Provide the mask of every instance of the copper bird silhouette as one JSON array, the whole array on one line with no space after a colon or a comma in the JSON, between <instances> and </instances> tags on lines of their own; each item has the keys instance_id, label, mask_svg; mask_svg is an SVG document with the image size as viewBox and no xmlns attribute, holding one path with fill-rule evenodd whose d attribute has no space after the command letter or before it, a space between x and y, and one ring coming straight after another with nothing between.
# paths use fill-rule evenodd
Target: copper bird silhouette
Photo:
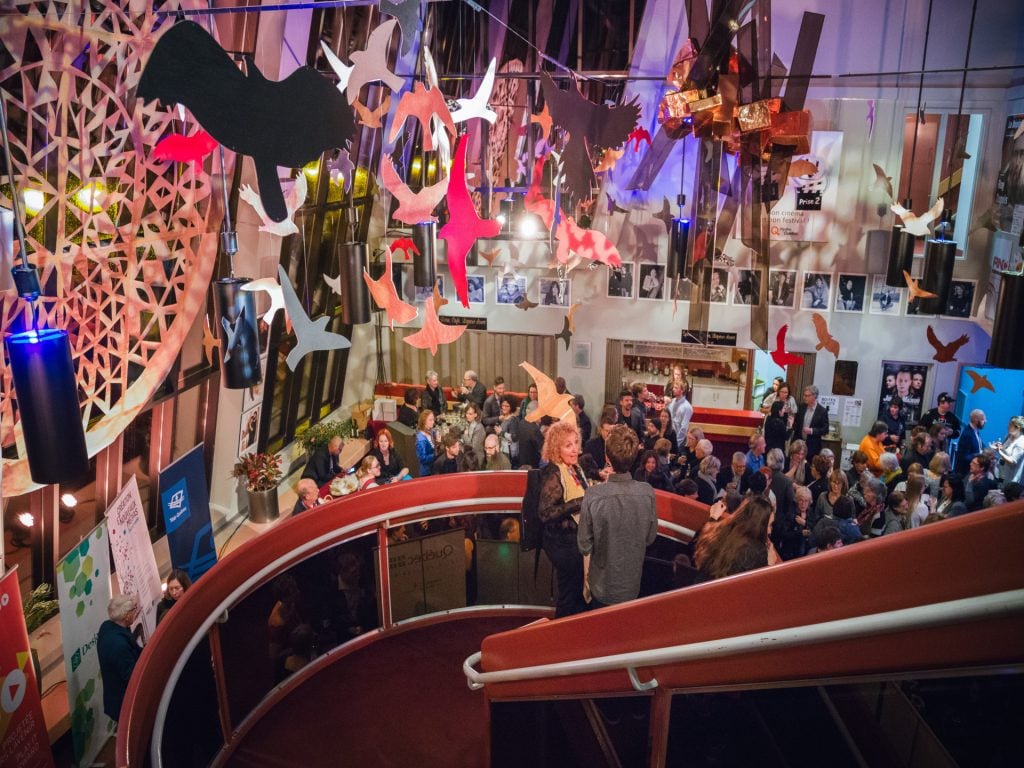
<instances>
[{"instance_id":1,"label":"copper bird silhouette","mask_svg":"<svg viewBox=\"0 0 1024 768\"><path fill-rule=\"evenodd\" d=\"M830 333L825 318L818 313L814 313L812 319L818 340L816 347L819 350L824 348L830 352L838 359L840 352L840 344Z\"/></svg>"},{"instance_id":2,"label":"copper bird silhouette","mask_svg":"<svg viewBox=\"0 0 1024 768\"><path fill-rule=\"evenodd\" d=\"M538 303L530 300L524 297L521 301L515 304L516 308L527 311L538 306Z\"/></svg>"},{"instance_id":3,"label":"copper bird silhouette","mask_svg":"<svg viewBox=\"0 0 1024 768\"><path fill-rule=\"evenodd\" d=\"M430 123L432 117L437 117L453 138L457 135L456 129L443 94L436 88L428 90L422 83L417 81L412 91L404 93L399 101L390 132L389 141L394 142L400 133L408 116L415 116L420 122L423 128L423 150L431 151L435 148Z\"/></svg>"},{"instance_id":4,"label":"copper bird silhouette","mask_svg":"<svg viewBox=\"0 0 1024 768\"><path fill-rule=\"evenodd\" d=\"M543 416L547 415L559 420L564 420L576 425L576 415L569 403L573 396L572 393L558 394L553 380L548 376L526 361L520 363L520 367L527 371L533 379L538 388L538 407L526 415L526 420L532 422L538 422Z\"/></svg>"},{"instance_id":5,"label":"copper bird silhouette","mask_svg":"<svg viewBox=\"0 0 1024 768\"><path fill-rule=\"evenodd\" d=\"M773 360L778 366L784 368L789 365L801 365L805 362L803 357L786 351L785 346L786 336L788 329L788 325L783 325L780 329L777 335L777 348L770 353Z\"/></svg>"},{"instance_id":6,"label":"copper bird silhouette","mask_svg":"<svg viewBox=\"0 0 1024 768\"><path fill-rule=\"evenodd\" d=\"M982 389L986 389L995 393L996 391L990 380L985 375L970 369L965 369L967 375L971 378L973 385L970 394L974 394Z\"/></svg>"},{"instance_id":7,"label":"copper bird silhouette","mask_svg":"<svg viewBox=\"0 0 1024 768\"><path fill-rule=\"evenodd\" d=\"M909 293L909 297L908 302L918 298L922 299L937 298L936 294L920 288L918 281L911 276L908 271L904 270L903 273Z\"/></svg>"},{"instance_id":8,"label":"copper bird silhouette","mask_svg":"<svg viewBox=\"0 0 1024 768\"><path fill-rule=\"evenodd\" d=\"M969 335L963 334L957 339L947 344L942 343L936 335L931 325L929 325L926 330L928 343L936 350L933 359L939 362L950 362L955 361L958 350L970 340Z\"/></svg>"},{"instance_id":9,"label":"copper bird silhouette","mask_svg":"<svg viewBox=\"0 0 1024 768\"><path fill-rule=\"evenodd\" d=\"M382 116L388 112L390 108L391 96L389 94L384 96L379 105L372 110L358 100L353 103L353 107L358 117L358 122L370 129L382 128Z\"/></svg>"}]
</instances>

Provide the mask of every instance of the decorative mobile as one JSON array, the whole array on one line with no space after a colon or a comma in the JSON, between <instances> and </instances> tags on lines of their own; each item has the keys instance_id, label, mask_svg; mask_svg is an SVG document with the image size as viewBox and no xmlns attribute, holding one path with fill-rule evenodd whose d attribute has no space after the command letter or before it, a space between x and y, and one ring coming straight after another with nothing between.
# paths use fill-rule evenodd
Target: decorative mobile
<instances>
[{"instance_id":1,"label":"decorative mobile","mask_svg":"<svg viewBox=\"0 0 1024 768\"><path fill-rule=\"evenodd\" d=\"M492 238L500 232L500 223L496 220L483 220L478 215L466 184L465 158L468 144L468 136L464 134L459 139L452 166L447 200L450 217L448 222L439 230L439 237L446 240L448 265L458 299L465 308L469 309L468 288L466 270L466 255L478 238Z\"/></svg>"},{"instance_id":2,"label":"decorative mobile","mask_svg":"<svg viewBox=\"0 0 1024 768\"><path fill-rule=\"evenodd\" d=\"M403 94L396 109L389 136L389 142L394 142L400 134L408 116L416 116L423 128L423 150L433 151L435 147L430 120L436 117L453 138L457 132L443 94L438 88L427 89L421 82L416 82L412 90Z\"/></svg>"},{"instance_id":3,"label":"decorative mobile","mask_svg":"<svg viewBox=\"0 0 1024 768\"><path fill-rule=\"evenodd\" d=\"M424 323L420 330L405 337L403 341L413 347L420 349L429 349L432 355L436 355L438 346L455 342L466 331L467 325L447 325L440 322L437 314L438 310L434 300L427 300L424 306ZM435 298L440 298L435 287Z\"/></svg>"},{"instance_id":4,"label":"decorative mobile","mask_svg":"<svg viewBox=\"0 0 1024 768\"><path fill-rule=\"evenodd\" d=\"M190 162L194 163L200 161L214 150L218 145L217 141L208 133L200 129L190 136L186 136L179 134L172 134L159 141L153 150L151 155L153 159L166 161L186 163Z\"/></svg>"},{"instance_id":5,"label":"decorative mobile","mask_svg":"<svg viewBox=\"0 0 1024 768\"><path fill-rule=\"evenodd\" d=\"M783 325L778 332L777 337L777 347L770 354L774 362L781 368L785 368L789 365L801 365L805 362L803 357L792 353L787 352L785 346L788 329L788 325Z\"/></svg>"},{"instance_id":6,"label":"decorative mobile","mask_svg":"<svg viewBox=\"0 0 1024 768\"><path fill-rule=\"evenodd\" d=\"M625 150L615 149L610 148L603 151L601 158L593 170L595 174L611 171L614 167L618 160L624 156Z\"/></svg>"},{"instance_id":7,"label":"decorative mobile","mask_svg":"<svg viewBox=\"0 0 1024 768\"><path fill-rule=\"evenodd\" d=\"M378 107L372 110L358 100L353 103L353 107L357 113L359 123L370 129L377 129L382 128L382 123L383 115L387 114L390 109L391 96L387 93L381 101Z\"/></svg>"},{"instance_id":8,"label":"decorative mobile","mask_svg":"<svg viewBox=\"0 0 1024 768\"><path fill-rule=\"evenodd\" d=\"M818 313L813 313L812 320L818 341L816 348L818 350L825 349L831 353L838 359L840 352L840 343L830 334L825 317Z\"/></svg>"},{"instance_id":9,"label":"decorative mobile","mask_svg":"<svg viewBox=\"0 0 1024 768\"><path fill-rule=\"evenodd\" d=\"M941 363L951 362L956 361L956 355L959 349L970 341L969 335L964 334L955 340L947 344L940 341L936 335L932 326L928 325L926 331L926 336L929 343L934 349L935 353L932 358Z\"/></svg>"},{"instance_id":10,"label":"decorative mobile","mask_svg":"<svg viewBox=\"0 0 1024 768\"><path fill-rule=\"evenodd\" d=\"M383 275L377 279L372 279L368 271L364 269L363 276L370 293L377 305L385 311L392 330L396 322L404 324L411 321L416 317L418 312L415 306L402 301L397 292L392 275L392 252L390 248L385 248L385 267Z\"/></svg>"},{"instance_id":11,"label":"decorative mobile","mask_svg":"<svg viewBox=\"0 0 1024 768\"><path fill-rule=\"evenodd\" d=\"M502 252L501 248L497 248L487 251L478 248L478 255L486 261L489 266L493 266L494 261Z\"/></svg>"},{"instance_id":12,"label":"decorative mobile","mask_svg":"<svg viewBox=\"0 0 1024 768\"><path fill-rule=\"evenodd\" d=\"M298 233L299 229L293 219L296 212L304 204L308 191L304 173L300 172L295 179L292 187L284 198L287 215L285 219L280 221L271 220L264 209L260 196L247 184L242 185L239 191L239 197L252 207L261 220L259 231L266 232L282 237Z\"/></svg>"},{"instance_id":13,"label":"decorative mobile","mask_svg":"<svg viewBox=\"0 0 1024 768\"><path fill-rule=\"evenodd\" d=\"M277 222L284 221L288 213L277 175L277 167L299 168L320 156L325 150L343 145L353 137L354 123L352 111L330 81L308 66L301 67L280 82L267 80L250 59L244 75L232 59L204 28L192 22L184 21L168 27L153 48L138 84L137 95L144 103L156 98L165 105L184 104L217 142L238 153L248 155L253 159L263 206L269 218Z\"/></svg>"},{"instance_id":14,"label":"decorative mobile","mask_svg":"<svg viewBox=\"0 0 1024 768\"><path fill-rule=\"evenodd\" d=\"M877 164L873 163L872 165L875 175L875 180L873 184L873 188L879 188L884 189L889 199L892 200L894 193L891 176L886 175L886 171Z\"/></svg>"},{"instance_id":15,"label":"decorative mobile","mask_svg":"<svg viewBox=\"0 0 1024 768\"><path fill-rule=\"evenodd\" d=\"M420 255L420 251L411 237L402 237L393 241L389 247L392 253L400 250L404 252L407 259L412 258L413 255Z\"/></svg>"},{"instance_id":16,"label":"decorative mobile","mask_svg":"<svg viewBox=\"0 0 1024 768\"><path fill-rule=\"evenodd\" d=\"M558 394L554 381L548 376L524 360L519 365L530 374L536 384L538 392L538 407L526 415L526 421L537 422L546 415L558 420L563 420L576 425L576 415L569 403L573 397L572 393Z\"/></svg>"},{"instance_id":17,"label":"decorative mobile","mask_svg":"<svg viewBox=\"0 0 1024 768\"><path fill-rule=\"evenodd\" d=\"M304 309L283 267L278 265L279 278L287 314L291 320L297 342L286 358L286 363L293 372L302 358L310 352L349 348L352 343L342 335L325 330L331 318L325 316L312 321Z\"/></svg>"},{"instance_id":18,"label":"decorative mobile","mask_svg":"<svg viewBox=\"0 0 1024 768\"><path fill-rule=\"evenodd\" d=\"M965 371L972 381L972 388L969 394L974 394L982 389L986 389L996 394L996 390L990 380L985 375L970 369L965 369Z\"/></svg>"},{"instance_id":19,"label":"decorative mobile","mask_svg":"<svg viewBox=\"0 0 1024 768\"><path fill-rule=\"evenodd\" d=\"M937 298L936 294L920 288L918 281L913 278L908 271L903 270L904 277L908 290L908 300Z\"/></svg>"},{"instance_id":20,"label":"decorative mobile","mask_svg":"<svg viewBox=\"0 0 1024 768\"><path fill-rule=\"evenodd\" d=\"M628 135L627 140L633 142L633 151L635 152L639 151L642 142L646 142L648 147L652 146L651 136L648 130L642 126L638 126Z\"/></svg>"},{"instance_id":21,"label":"decorative mobile","mask_svg":"<svg viewBox=\"0 0 1024 768\"><path fill-rule=\"evenodd\" d=\"M242 291L255 292L265 292L270 298L271 302L268 309L261 318L268 326L272 325L275 315L279 310L285 312L287 330L291 331L291 323L285 306L282 286L273 278L267 277L252 280L241 286Z\"/></svg>"},{"instance_id":22,"label":"decorative mobile","mask_svg":"<svg viewBox=\"0 0 1024 768\"><path fill-rule=\"evenodd\" d=\"M606 192L606 213L610 216L616 213L627 213L628 211L620 206L610 193Z\"/></svg>"},{"instance_id":23,"label":"decorative mobile","mask_svg":"<svg viewBox=\"0 0 1024 768\"><path fill-rule=\"evenodd\" d=\"M346 65L338 58L325 41L321 41L321 49L324 54L328 64L339 80L336 86L339 93L345 94L354 66L350 66ZM351 105L359 104L358 100L354 101L349 100Z\"/></svg>"},{"instance_id":24,"label":"decorative mobile","mask_svg":"<svg viewBox=\"0 0 1024 768\"><path fill-rule=\"evenodd\" d=\"M581 302L575 302L569 309L566 315L563 319L563 328L559 333L554 335L556 339L562 339L566 350L568 350L571 336L575 333L575 328L573 316L581 304Z\"/></svg>"},{"instance_id":25,"label":"decorative mobile","mask_svg":"<svg viewBox=\"0 0 1024 768\"><path fill-rule=\"evenodd\" d=\"M515 307L521 310L527 311L540 305L539 304L525 297L522 300L515 304Z\"/></svg>"},{"instance_id":26,"label":"decorative mobile","mask_svg":"<svg viewBox=\"0 0 1024 768\"><path fill-rule=\"evenodd\" d=\"M244 349L247 345L245 336L252 333L251 326L247 321L246 314L246 308L243 304L234 323L230 322L227 317L221 317L221 324L225 333L225 341L223 355L223 360L225 364L230 361L236 348Z\"/></svg>"},{"instance_id":27,"label":"decorative mobile","mask_svg":"<svg viewBox=\"0 0 1024 768\"><path fill-rule=\"evenodd\" d=\"M445 196L449 189L450 177L444 177L438 182L415 193L404 183L395 170L391 158L384 154L381 159L381 170L384 187L399 201L399 206L392 215L398 220L410 225L428 221L436 222L438 218L431 213Z\"/></svg>"},{"instance_id":28,"label":"decorative mobile","mask_svg":"<svg viewBox=\"0 0 1024 768\"><path fill-rule=\"evenodd\" d=\"M331 277L325 274L323 277L325 284L330 288L332 292L339 296L342 296L341 281L340 273L337 277Z\"/></svg>"},{"instance_id":29,"label":"decorative mobile","mask_svg":"<svg viewBox=\"0 0 1024 768\"><path fill-rule=\"evenodd\" d=\"M494 85L496 66L496 59L492 58L479 88L472 98L468 99L462 98L456 99L459 108L451 113L451 118L454 123L460 123L475 118L484 119L493 126L498 116L488 105L488 101L491 95Z\"/></svg>"},{"instance_id":30,"label":"decorative mobile","mask_svg":"<svg viewBox=\"0 0 1024 768\"><path fill-rule=\"evenodd\" d=\"M398 20L392 19L378 25L371 33L366 48L349 55L354 68L349 76L346 92L350 106L358 99L361 88L368 83L380 81L394 92L400 91L404 84L404 80L389 69L387 62L390 39Z\"/></svg>"},{"instance_id":31,"label":"decorative mobile","mask_svg":"<svg viewBox=\"0 0 1024 768\"><path fill-rule=\"evenodd\" d=\"M542 132L541 137L541 141L548 142L551 132L553 121L546 103L540 112L530 116L530 123L540 125Z\"/></svg>"},{"instance_id":32,"label":"decorative mobile","mask_svg":"<svg viewBox=\"0 0 1024 768\"><path fill-rule=\"evenodd\" d=\"M380 12L394 17L399 23L402 34L402 55L407 54L416 38L416 34L422 29L422 21L419 15L421 0L381 0L379 6Z\"/></svg>"},{"instance_id":33,"label":"decorative mobile","mask_svg":"<svg viewBox=\"0 0 1024 768\"><path fill-rule=\"evenodd\" d=\"M211 331L209 324L209 318L205 316L203 328L203 339L202 344L205 358L210 365L214 365L216 361L214 360L213 349L219 349L221 345L220 339L214 336Z\"/></svg>"},{"instance_id":34,"label":"decorative mobile","mask_svg":"<svg viewBox=\"0 0 1024 768\"><path fill-rule=\"evenodd\" d=\"M936 203L926 212L920 216L916 216L913 212L906 209L897 203L893 203L890 208L903 222L904 231L915 236L926 236L930 234L929 225L941 216L944 205L943 197L939 197Z\"/></svg>"},{"instance_id":35,"label":"decorative mobile","mask_svg":"<svg viewBox=\"0 0 1024 768\"><path fill-rule=\"evenodd\" d=\"M868 100L868 110L866 118L869 126L867 135L867 139L870 140L872 136L875 120L875 110L876 106L874 98L873 99Z\"/></svg>"}]
</instances>

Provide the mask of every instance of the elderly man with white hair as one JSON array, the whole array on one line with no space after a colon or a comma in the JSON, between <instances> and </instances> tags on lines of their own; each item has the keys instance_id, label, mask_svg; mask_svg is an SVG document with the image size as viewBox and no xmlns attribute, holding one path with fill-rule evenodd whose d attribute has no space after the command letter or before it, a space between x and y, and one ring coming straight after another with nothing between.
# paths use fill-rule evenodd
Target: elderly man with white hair
<instances>
[{"instance_id":1,"label":"elderly man with white hair","mask_svg":"<svg viewBox=\"0 0 1024 768\"><path fill-rule=\"evenodd\" d=\"M297 515L316 506L318 501L319 489L315 482L309 478L301 478L296 486L298 498L292 512L293 516Z\"/></svg>"},{"instance_id":2,"label":"elderly man with white hair","mask_svg":"<svg viewBox=\"0 0 1024 768\"><path fill-rule=\"evenodd\" d=\"M107 609L109 619L101 624L97 637L97 651L103 683L103 704L105 714L116 722L119 718L122 704L130 678L141 653L141 649L134 640L130 627L138 613L138 607L135 597L126 595L119 595L110 599Z\"/></svg>"}]
</instances>

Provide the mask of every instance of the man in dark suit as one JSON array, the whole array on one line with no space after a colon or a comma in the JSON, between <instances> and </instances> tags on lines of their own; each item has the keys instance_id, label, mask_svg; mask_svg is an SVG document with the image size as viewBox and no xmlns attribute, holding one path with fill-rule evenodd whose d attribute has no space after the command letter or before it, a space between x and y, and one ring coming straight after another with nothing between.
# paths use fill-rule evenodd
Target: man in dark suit
<instances>
[{"instance_id":1,"label":"man in dark suit","mask_svg":"<svg viewBox=\"0 0 1024 768\"><path fill-rule=\"evenodd\" d=\"M504 398L506 386L503 377L499 376L494 379L493 393L486 398L483 404L481 423L491 432L491 428L498 426L501 422L501 403Z\"/></svg>"},{"instance_id":2,"label":"man in dark suit","mask_svg":"<svg viewBox=\"0 0 1024 768\"><path fill-rule=\"evenodd\" d=\"M418 398L418 393L416 389L410 387L405 390L403 398L404 402L399 408L396 420L406 426L414 430L417 428L418 415L418 411L416 406Z\"/></svg>"},{"instance_id":3,"label":"man in dark suit","mask_svg":"<svg viewBox=\"0 0 1024 768\"><path fill-rule=\"evenodd\" d=\"M572 407L577 419L577 424L581 437L581 441L584 446L591 439L592 427L592 423L590 417L584 412L585 402L583 395L575 395L570 401L570 406Z\"/></svg>"},{"instance_id":4,"label":"man in dark suit","mask_svg":"<svg viewBox=\"0 0 1024 768\"><path fill-rule=\"evenodd\" d=\"M463 384L456 398L463 402L472 402L477 406L478 412L483 413L483 405L487 396L486 388L479 380L478 374L472 370L468 370L464 372Z\"/></svg>"},{"instance_id":5,"label":"man in dark suit","mask_svg":"<svg viewBox=\"0 0 1024 768\"><path fill-rule=\"evenodd\" d=\"M773 448L766 455L766 465L771 471L770 489L776 498L775 522L770 533L773 544L784 561L802 556L802 533L795 520L796 512L794 481L784 473L785 457L781 449Z\"/></svg>"},{"instance_id":6,"label":"man in dark suit","mask_svg":"<svg viewBox=\"0 0 1024 768\"><path fill-rule=\"evenodd\" d=\"M107 609L109 618L101 624L97 637L97 651L103 684L103 703L104 713L114 721L118 721L124 696L133 671L141 653L141 649L135 641L130 628L138 612L138 606L133 596L119 595L110 599Z\"/></svg>"},{"instance_id":7,"label":"man in dark suit","mask_svg":"<svg viewBox=\"0 0 1024 768\"><path fill-rule=\"evenodd\" d=\"M828 414L825 408L818 404L819 389L814 384L805 388L803 394L803 404L798 407L794 423L795 435L807 443L807 458L808 462L822 450L822 437L829 432Z\"/></svg>"},{"instance_id":8,"label":"man in dark suit","mask_svg":"<svg viewBox=\"0 0 1024 768\"><path fill-rule=\"evenodd\" d=\"M970 461L982 452L983 444L980 433L987 421L985 413L978 408L970 412L968 425L962 429L956 451L955 472L963 476L968 474Z\"/></svg>"},{"instance_id":9,"label":"man in dark suit","mask_svg":"<svg viewBox=\"0 0 1024 768\"><path fill-rule=\"evenodd\" d=\"M302 474L302 478L308 478L313 480L319 489L341 472L339 457L344 444L340 435L331 438L327 444L316 449L310 457Z\"/></svg>"}]
</instances>

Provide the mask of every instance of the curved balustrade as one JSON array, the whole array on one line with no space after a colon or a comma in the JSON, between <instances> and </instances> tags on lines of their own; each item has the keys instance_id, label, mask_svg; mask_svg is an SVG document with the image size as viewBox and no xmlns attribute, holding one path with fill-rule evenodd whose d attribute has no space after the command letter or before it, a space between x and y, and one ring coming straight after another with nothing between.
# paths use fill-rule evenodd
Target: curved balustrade
<instances>
[{"instance_id":1,"label":"curved balustrade","mask_svg":"<svg viewBox=\"0 0 1024 768\"><path fill-rule=\"evenodd\" d=\"M160 626L139 660L125 699L117 739L118 766L144 765L148 750L153 765L161 765L162 726L174 688L189 655L219 619L238 602L288 568L344 541L375 533L379 547L381 624L385 633L392 628L388 577L387 528L424 519L493 512L518 512L525 485L525 472L483 472L427 478L394 484L344 497L277 526L274 530L245 544L227 556L183 597ZM657 504L660 534L686 542L707 518L707 508L686 499L658 492ZM236 726L224 721L222 705L222 729L231 736ZM223 706L223 678L219 679Z\"/></svg>"}]
</instances>

